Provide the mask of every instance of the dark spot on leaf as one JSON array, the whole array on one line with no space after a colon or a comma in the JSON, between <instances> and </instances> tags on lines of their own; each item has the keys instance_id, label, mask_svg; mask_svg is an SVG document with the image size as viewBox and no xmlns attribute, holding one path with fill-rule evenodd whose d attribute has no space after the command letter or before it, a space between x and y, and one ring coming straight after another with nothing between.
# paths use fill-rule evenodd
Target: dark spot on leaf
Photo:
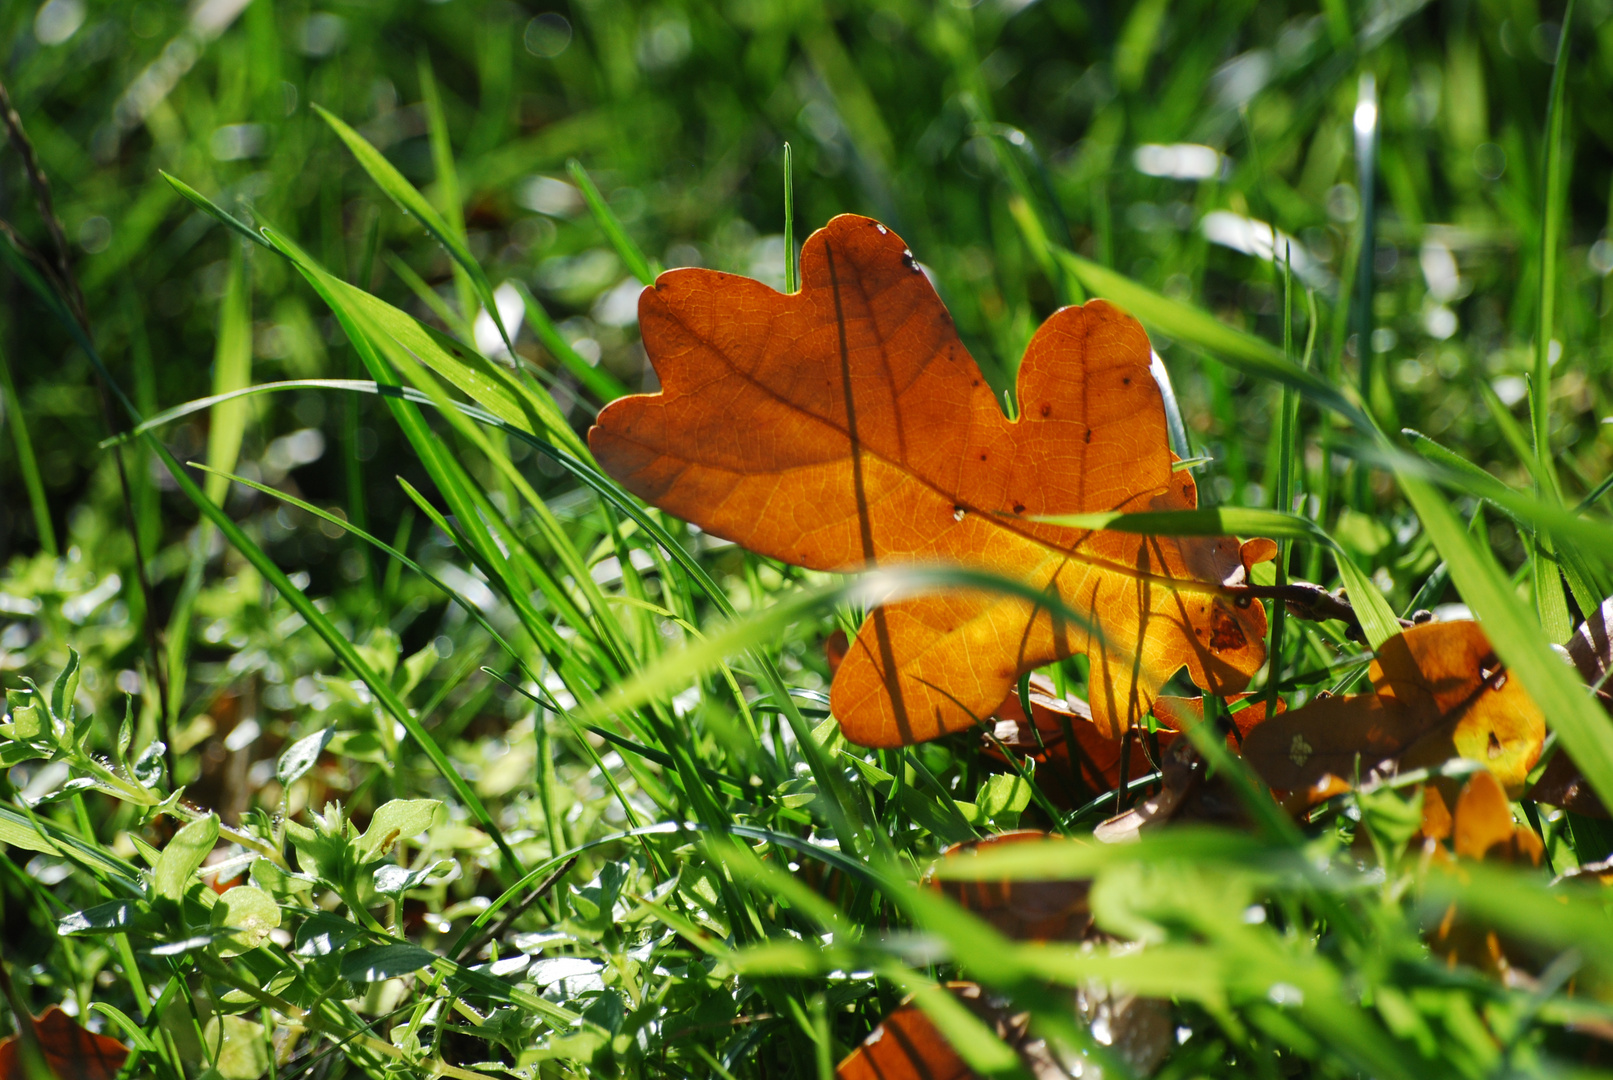
<instances>
[{"instance_id":1,"label":"dark spot on leaf","mask_svg":"<svg viewBox=\"0 0 1613 1080\"><path fill-rule=\"evenodd\" d=\"M1016 515L1022 513L1025 509L1025 505L1017 503L1013 507L1013 511Z\"/></svg>"},{"instance_id":2,"label":"dark spot on leaf","mask_svg":"<svg viewBox=\"0 0 1613 1080\"><path fill-rule=\"evenodd\" d=\"M1242 629L1234 618L1223 608L1218 605L1212 609L1212 632L1209 645L1215 651L1228 651L1244 648L1247 644L1247 639Z\"/></svg>"},{"instance_id":3,"label":"dark spot on leaf","mask_svg":"<svg viewBox=\"0 0 1613 1080\"><path fill-rule=\"evenodd\" d=\"M983 451L979 456L980 461L987 461L987 454Z\"/></svg>"},{"instance_id":4,"label":"dark spot on leaf","mask_svg":"<svg viewBox=\"0 0 1613 1080\"><path fill-rule=\"evenodd\" d=\"M1051 410L1051 404L1044 403L1041 407L1041 414L1044 418L1050 416Z\"/></svg>"},{"instance_id":5,"label":"dark spot on leaf","mask_svg":"<svg viewBox=\"0 0 1613 1080\"><path fill-rule=\"evenodd\" d=\"M1129 386L1131 382L1131 377L1124 377L1122 381L1123 381L1123 385Z\"/></svg>"},{"instance_id":6,"label":"dark spot on leaf","mask_svg":"<svg viewBox=\"0 0 1613 1080\"><path fill-rule=\"evenodd\" d=\"M1084 442L1090 443L1092 438L1092 433L1091 429L1087 429L1084 434Z\"/></svg>"}]
</instances>

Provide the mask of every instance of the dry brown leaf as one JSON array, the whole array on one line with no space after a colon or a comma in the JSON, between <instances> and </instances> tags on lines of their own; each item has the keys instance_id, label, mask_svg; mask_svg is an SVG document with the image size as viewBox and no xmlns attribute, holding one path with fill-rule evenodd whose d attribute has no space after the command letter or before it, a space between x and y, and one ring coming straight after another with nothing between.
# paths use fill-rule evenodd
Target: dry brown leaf
<instances>
[{"instance_id":1,"label":"dry brown leaf","mask_svg":"<svg viewBox=\"0 0 1613 1080\"><path fill-rule=\"evenodd\" d=\"M1480 762L1492 772L1510 795L1518 792L1540 753L1545 735L1544 717L1518 681L1501 670L1482 628L1472 620L1417 625L1386 641L1369 671L1374 693L1320 698L1257 727L1245 741L1244 755L1265 781L1276 789L1308 788L1330 775L1351 780L1389 763L1400 769L1433 766L1457 756Z\"/></svg>"},{"instance_id":2,"label":"dry brown leaf","mask_svg":"<svg viewBox=\"0 0 1613 1080\"><path fill-rule=\"evenodd\" d=\"M1613 704L1613 679L1609 679L1609 671L1613 669L1613 633L1609 633L1613 620L1613 598L1608 598L1577 629L1565 646L1577 669L1588 684L1599 687L1604 705Z\"/></svg>"},{"instance_id":3,"label":"dry brown leaf","mask_svg":"<svg viewBox=\"0 0 1613 1080\"><path fill-rule=\"evenodd\" d=\"M1442 814L1445 803L1441 788L1449 785L1430 785L1425 788L1424 831L1430 838L1424 843L1432 862L1448 864L1449 857L1438 843L1437 829L1447 827L1456 858L1539 866L1545 852L1540 838L1532 829L1515 823L1507 793L1496 777L1482 769L1468 779L1447 818ZM1487 926L1463 915L1456 904L1450 905L1431 939L1432 950L1453 965L1462 962L1513 984L1529 961L1528 954Z\"/></svg>"},{"instance_id":4,"label":"dry brown leaf","mask_svg":"<svg viewBox=\"0 0 1613 1080\"><path fill-rule=\"evenodd\" d=\"M1079 941L1086 937L1091 927L1091 914L1087 902L1090 882L1065 880L1031 881L983 881L936 877L933 866L923 881L991 924L1001 933L1017 940ZM984 851L1025 843L1074 843L1079 842L1035 830L1020 830L951 846L941 853L940 860L968 859Z\"/></svg>"},{"instance_id":5,"label":"dry brown leaf","mask_svg":"<svg viewBox=\"0 0 1613 1080\"><path fill-rule=\"evenodd\" d=\"M1205 761L1189 739L1177 738L1162 753L1162 787L1159 793L1099 825L1094 831L1094 838L1106 843L1128 842L1137 839L1143 829L1162 825L1171 821L1192 821L1226 825L1247 825L1247 810L1236 792L1223 776L1207 777Z\"/></svg>"},{"instance_id":6,"label":"dry brown leaf","mask_svg":"<svg viewBox=\"0 0 1613 1080\"><path fill-rule=\"evenodd\" d=\"M1166 696L1156 699L1152 711L1156 720L1171 733L1184 732L1203 720L1203 699ZM1230 707L1243 702L1248 703L1227 714L1237 734L1228 731L1227 746L1234 751L1240 750L1242 743L1256 727L1266 720L1266 702L1262 696L1240 694L1227 696L1226 701ZM1286 705L1278 698L1276 712L1280 714L1285 711Z\"/></svg>"},{"instance_id":7,"label":"dry brown leaf","mask_svg":"<svg viewBox=\"0 0 1613 1080\"><path fill-rule=\"evenodd\" d=\"M1128 742L1130 747L1126 776L1132 780L1155 770L1146 742L1140 738L1127 739L1124 735L1106 736L1093 723L1089 706L1077 698L1058 698L1050 680L1034 673L1030 678L1031 721L1027 721L1018 693L1011 693L996 710L990 738L982 737L987 758L1006 763L1000 746L1023 754L1048 769L1038 773L1045 792L1056 805L1072 809L1083 793L1072 782L1078 775L1085 786L1101 793L1120 785L1121 759ZM1077 742L1073 761L1066 735L1066 726ZM1161 733L1160 747L1167 746L1175 734Z\"/></svg>"},{"instance_id":8,"label":"dry brown leaf","mask_svg":"<svg viewBox=\"0 0 1613 1080\"><path fill-rule=\"evenodd\" d=\"M1452 818L1452 843L1457 856L1480 860L1488 859L1512 863L1522 861L1538 866L1543 854L1543 845L1538 835L1531 829L1517 824L1513 819L1510 801L1500 783L1490 772L1481 770L1471 776L1458 799Z\"/></svg>"},{"instance_id":9,"label":"dry brown leaf","mask_svg":"<svg viewBox=\"0 0 1613 1080\"><path fill-rule=\"evenodd\" d=\"M92 1032L85 1028L58 1006L50 1006L40 1017L30 1019L40 1048L51 1071L61 1080L114 1080L131 1051L116 1039ZM0 1041L0 1080L31 1080L26 1075L18 1036L12 1035Z\"/></svg>"},{"instance_id":10,"label":"dry brown leaf","mask_svg":"<svg viewBox=\"0 0 1613 1080\"><path fill-rule=\"evenodd\" d=\"M1528 794L1529 799L1587 816L1606 819L1611 815L1594 791L1578 766L1561 744Z\"/></svg>"},{"instance_id":11,"label":"dry brown leaf","mask_svg":"<svg viewBox=\"0 0 1613 1080\"><path fill-rule=\"evenodd\" d=\"M837 1080L973 1080L977 1077L920 1008L909 999L892 1011L859 1046L838 1065L836 1072ZM972 998L978 1000L981 989L973 984L965 984L973 991ZM972 999L959 993L960 986L953 985L948 987L967 1002Z\"/></svg>"},{"instance_id":12,"label":"dry brown leaf","mask_svg":"<svg viewBox=\"0 0 1613 1080\"><path fill-rule=\"evenodd\" d=\"M975 1074L910 997L891 1012L857 1049L837 1066L836 1080L978 1080ZM1138 1077L1152 1076L1176 1042L1169 1002L1122 993L1115 995L1095 985L1076 992L1073 1011L1091 1027L1098 1042L1107 1046ZM1032 1080L1074 1080L1078 1077L1101 1078L1104 1074L1088 1060L1064 1062L1028 1028L1028 1014L1015 1012L974 983L949 983L946 988L991 1028L1014 1050L1024 1071Z\"/></svg>"},{"instance_id":13,"label":"dry brown leaf","mask_svg":"<svg viewBox=\"0 0 1613 1080\"><path fill-rule=\"evenodd\" d=\"M701 269L669 271L640 296L640 325L645 348L662 382L661 393L621 398L603 410L588 440L601 465L635 495L759 553L815 569L843 571L901 564L954 564L1010 577L1047 592L1102 631L1102 638L1019 597L971 589L904 599L874 609L833 681L831 705L848 739L869 746L903 745L966 729L990 715L1021 673L1082 652L1090 657L1093 722L1110 735L1140 720L1165 681L1185 666L1196 684L1218 693L1238 692L1264 661L1265 615L1259 604L1238 608L1224 591L1246 575L1242 547L1230 538L1144 537L1063 527L1036 518L1090 512L1189 509L1198 504L1191 474L1173 471L1161 396L1150 372L1151 346L1138 323L1102 300L1058 311L1035 333L1018 372L1019 420L1008 420L927 279L900 239L874 220L844 215L811 236L801 254L801 292L787 296L748 279Z\"/></svg>"}]
</instances>

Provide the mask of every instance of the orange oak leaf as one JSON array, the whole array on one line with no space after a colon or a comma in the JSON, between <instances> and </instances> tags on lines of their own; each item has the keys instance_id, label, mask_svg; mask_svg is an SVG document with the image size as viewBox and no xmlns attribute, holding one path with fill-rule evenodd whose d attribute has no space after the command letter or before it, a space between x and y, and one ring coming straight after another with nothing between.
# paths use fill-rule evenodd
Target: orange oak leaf
<instances>
[{"instance_id":1,"label":"orange oak leaf","mask_svg":"<svg viewBox=\"0 0 1613 1080\"><path fill-rule=\"evenodd\" d=\"M1446 804L1445 783L1427 785L1424 790L1424 818L1425 850L1431 862L1451 869L1461 860L1486 861L1539 867L1545 853L1540 837L1530 828L1513 820L1509 799L1499 780L1490 771L1478 770L1467 780L1450 811ZM1464 914L1454 902L1449 906L1430 939L1432 950L1453 965L1463 962L1502 979L1519 965L1528 965L1529 954L1481 920ZM1438 843L1442 826L1451 841L1455 859Z\"/></svg>"},{"instance_id":2,"label":"orange oak leaf","mask_svg":"<svg viewBox=\"0 0 1613 1080\"><path fill-rule=\"evenodd\" d=\"M89 1031L58 1006L50 1006L38 1018L31 1018L33 1031L46 1063L54 1076L69 1080L110 1080L118 1074L130 1052L126 1046L115 1039ZM0 1041L0 1080L24 1080L28 1077L18 1036L14 1035Z\"/></svg>"},{"instance_id":3,"label":"orange oak leaf","mask_svg":"<svg viewBox=\"0 0 1613 1080\"><path fill-rule=\"evenodd\" d=\"M1540 754L1546 734L1543 715L1519 682L1502 670L1480 625L1469 620L1417 625L1386 641L1368 671L1375 691L1370 694L1322 698L1263 723L1250 732L1244 744L1244 756L1267 783L1285 789L1307 788L1330 774L1347 779L1388 762L1401 769L1431 766L1456 757L1482 762L1510 795L1519 791Z\"/></svg>"},{"instance_id":4,"label":"orange oak leaf","mask_svg":"<svg viewBox=\"0 0 1613 1080\"><path fill-rule=\"evenodd\" d=\"M1259 604L1238 608L1225 589L1246 575L1240 544L1229 538L1148 537L1059 526L1037 518L1084 513L1189 509L1198 502L1191 474L1174 470L1161 395L1150 371L1151 347L1139 324L1103 300L1059 310L1035 333L1018 372L1019 420L1008 420L928 280L900 238L872 219L845 215L809 237L801 257L802 291L787 296L749 279L702 269L671 270L640 296L643 343L663 386L660 393L621 398L602 411L588 441L600 464L637 496L759 553L818 570L847 571L902 564L955 564L1012 578L1055 596L1081 623L1017 596L971 589L904 599L877 607L863 624L834 680L830 704L848 739L869 746L899 746L970 728L990 715L1021 673L1065 656L1089 655L1092 721L1111 735L1142 719L1163 683L1185 666L1196 684L1221 694L1239 691L1264 661L1265 615Z\"/></svg>"}]
</instances>

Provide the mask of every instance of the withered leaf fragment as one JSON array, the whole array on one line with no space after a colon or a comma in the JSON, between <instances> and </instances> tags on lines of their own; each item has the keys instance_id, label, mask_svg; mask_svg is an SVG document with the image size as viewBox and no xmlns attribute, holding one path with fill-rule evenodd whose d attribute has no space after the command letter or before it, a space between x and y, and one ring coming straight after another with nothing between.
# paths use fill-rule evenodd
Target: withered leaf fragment
<instances>
[{"instance_id":1,"label":"withered leaf fragment","mask_svg":"<svg viewBox=\"0 0 1613 1080\"><path fill-rule=\"evenodd\" d=\"M1480 625L1473 621L1453 621L1415 626L1386 641L1368 670L1374 693L1320 698L1259 725L1248 735L1242 751L1251 765L1271 787L1292 790L1310 787L1328 775L1352 780L1358 766L1363 776L1387 763L1398 769L1426 767L1459 757L1484 763L1509 794L1517 794L1541 751L1545 733L1544 717L1520 683L1502 670Z\"/></svg>"},{"instance_id":2,"label":"withered leaf fragment","mask_svg":"<svg viewBox=\"0 0 1613 1080\"><path fill-rule=\"evenodd\" d=\"M1050 679L1034 673L1028 683L1032 717L1027 719L1018 692L1011 692L996 709L988 735L982 732L982 748L987 759L1007 765L1003 750L1018 752L1038 763L1038 779L1052 803L1070 809L1091 796L1087 789L1100 794L1119 785L1123 755L1126 759L1125 776L1134 779L1154 771L1147 742L1138 730L1130 740L1124 734L1104 735L1092 721L1090 707L1078 698L1059 698ZM1158 736L1162 748L1174 735L1163 732ZM1074 735L1074 753L1066 735Z\"/></svg>"},{"instance_id":3,"label":"withered leaf fragment","mask_svg":"<svg viewBox=\"0 0 1613 1080\"><path fill-rule=\"evenodd\" d=\"M978 1074L971 1069L923 1011L909 998L892 1011L858 1048L837 1066L836 1080L978 1080ZM1027 1029L1028 1014L1013 1012L1005 1002L993 998L978 984L963 982L948 983L945 988L987 1025L1016 1052L1024 1072L1034 1080L1073 1080L1072 1075L1054 1057L1045 1041L1033 1036Z\"/></svg>"},{"instance_id":4,"label":"withered leaf fragment","mask_svg":"<svg viewBox=\"0 0 1613 1080\"><path fill-rule=\"evenodd\" d=\"M660 393L618 399L601 413L588 441L601 466L640 498L765 555L819 570L846 571L902 564L952 564L1005 576L1053 594L1083 625L1018 596L972 589L901 599L876 608L862 627L834 681L831 703L848 739L869 746L904 745L968 728L990 716L1021 673L1064 656L1090 656L1092 722L1111 735L1142 719L1163 683L1184 666L1197 684L1220 694L1239 691L1264 661L1265 615L1259 604L1238 608L1224 592L1246 574L1239 543L1229 538L1147 537L1053 525L1037 518L1081 513L1189 509L1198 502L1190 473L1173 471L1161 395L1151 375L1149 341L1137 322L1102 300L1059 310L1034 335L1018 372L1019 419L1012 422L960 339L944 306L900 238L872 219L846 215L809 237L801 257L802 291L786 296L750 279L699 269L668 271L639 299L642 340L663 385Z\"/></svg>"},{"instance_id":5,"label":"withered leaf fragment","mask_svg":"<svg viewBox=\"0 0 1613 1080\"><path fill-rule=\"evenodd\" d=\"M56 1077L66 1080L113 1080L130 1054L129 1048L115 1039L89 1031L59 1007L53 1005L38 1017L30 1019L34 1033L47 1064ZM12 1035L0 1042L0 1080L33 1080L26 1073L19 1036Z\"/></svg>"}]
</instances>

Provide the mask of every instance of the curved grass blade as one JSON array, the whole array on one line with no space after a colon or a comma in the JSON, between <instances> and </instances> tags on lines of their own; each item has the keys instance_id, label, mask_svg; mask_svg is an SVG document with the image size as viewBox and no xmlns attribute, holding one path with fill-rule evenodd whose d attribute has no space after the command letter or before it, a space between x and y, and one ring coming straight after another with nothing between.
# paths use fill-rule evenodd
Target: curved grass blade
<instances>
[{"instance_id":1,"label":"curved grass blade","mask_svg":"<svg viewBox=\"0 0 1613 1080\"><path fill-rule=\"evenodd\" d=\"M220 222L243 238L263 248L274 250L263 237L238 219L176 177L158 169L159 174L175 191L202 211Z\"/></svg>"},{"instance_id":2,"label":"curved grass blade","mask_svg":"<svg viewBox=\"0 0 1613 1080\"><path fill-rule=\"evenodd\" d=\"M496 325L508 349L513 354L514 346L499 314L491 286L482 269L459 238L419 191L372 145L346 123L318 104L311 104L312 108L333 130L376 184L405 212L415 217L447 251L468 276L477 297Z\"/></svg>"},{"instance_id":3,"label":"curved grass blade","mask_svg":"<svg viewBox=\"0 0 1613 1080\"><path fill-rule=\"evenodd\" d=\"M154 414L127 431L102 440L98 445L99 450L128 442L140 435L192 414L208 410L216 405L244 397L285 390L328 389L348 390L377 393L378 385L371 380L317 379L297 379L255 384L225 393L212 395L192 400Z\"/></svg>"},{"instance_id":4,"label":"curved grass blade","mask_svg":"<svg viewBox=\"0 0 1613 1080\"><path fill-rule=\"evenodd\" d=\"M1613 568L1613 523L1584 516L1548 499L1512 488L1482 470L1457 470L1398 449L1384 442L1371 444L1358 442L1335 444L1332 449L1350 454L1400 476L1417 478L1491 502L1514 519L1551 537L1559 552L1572 548L1574 557L1584 564Z\"/></svg>"},{"instance_id":5,"label":"curved grass blade","mask_svg":"<svg viewBox=\"0 0 1613 1080\"><path fill-rule=\"evenodd\" d=\"M1554 327L1559 249L1563 225L1565 196L1562 181L1569 41L1576 0L1568 0L1562 17L1554 63L1546 121L1546 145L1542 173L1540 239L1540 268L1538 321L1529 394L1535 455L1539 460L1543 492L1561 498L1550 446L1550 343Z\"/></svg>"}]
</instances>

